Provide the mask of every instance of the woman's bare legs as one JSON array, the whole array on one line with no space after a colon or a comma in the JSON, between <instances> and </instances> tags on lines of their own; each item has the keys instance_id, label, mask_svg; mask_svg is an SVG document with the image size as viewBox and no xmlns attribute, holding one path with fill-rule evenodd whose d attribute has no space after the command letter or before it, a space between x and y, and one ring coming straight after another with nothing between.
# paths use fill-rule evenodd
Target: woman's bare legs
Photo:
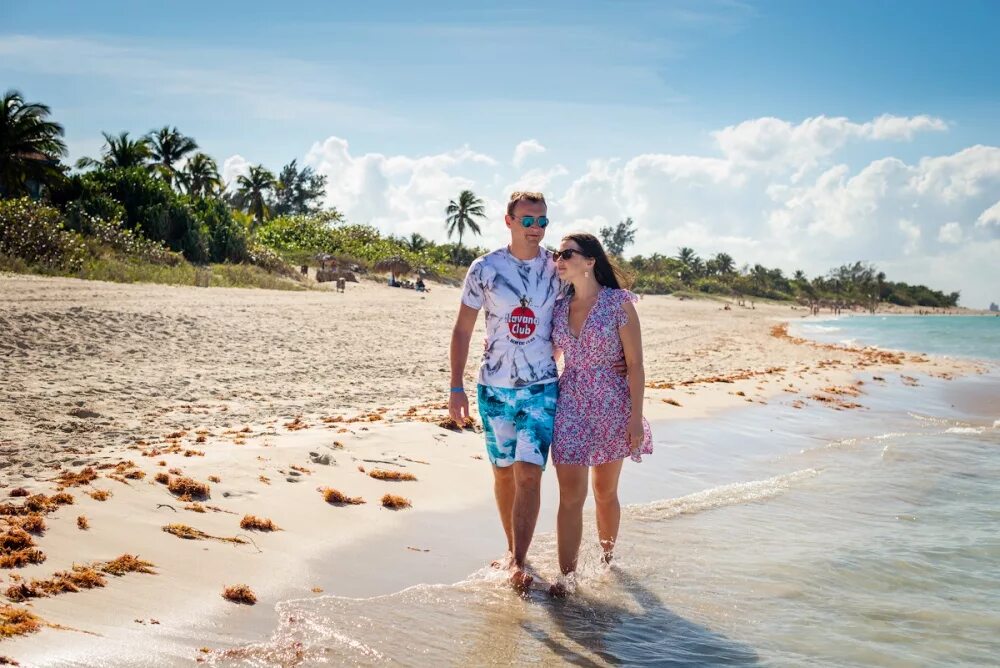
<instances>
[{"instance_id":1,"label":"woman's bare legs","mask_svg":"<svg viewBox=\"0 0 1000 668\"><path fill-rule=\"evenodd\" d=\"M557 539L560 570L564 574L575 572L582 536L582 521L583 508L587 495L588 467L579 465L557 464L556 468L560 491L559 507L557 518Z\"/></svg>"},{"instance_id":2,"label":"woman's bare legs","mask_svg":"<svg viewBox=\"0 0 1000 668\"><path fill-rule=\"evenodd\" d=\"M596 506L596 520L599 539L603 552L603 559L605 563L609 563L613 556L613 550L617 539L620 522L620 505L618 497L618 485L623 459L593 467L593 487ZM562 550L560 544L560 560L562 557Z\"/></svg>"}]
</instances>

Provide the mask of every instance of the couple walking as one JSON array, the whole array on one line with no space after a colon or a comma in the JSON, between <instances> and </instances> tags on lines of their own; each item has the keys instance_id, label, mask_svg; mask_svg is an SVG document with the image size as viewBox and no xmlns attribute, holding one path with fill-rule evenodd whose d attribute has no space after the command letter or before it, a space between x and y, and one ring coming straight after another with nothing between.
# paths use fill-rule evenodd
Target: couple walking
<instances>
[{"instance_id":1,"label":"couple walking","mask_svg":"<svg viewBox=\"0 0 1000 668\"><path fill-rule=\"evenodd\" d=\"M478 311L485 310L487 336L478 377L477 400L494 477L495 498L508 545L511 583L522 591L533 583L524 566L539 512L541 476L551 448L560 491L557 531L560 572L569 577L575 572L582 535L582 513L592 472L598 535L605 562L611 562L621 516L617 488L624 457L636 460L653 451L648 423L642 416L644 377L639 321L633 303L637 297L621 287L620 275L595 236L581 233L566 235L555 253L541 246L548 223L546 202L542 193L514 192L508 202L505 223L510 232L510 245L476 259L468 270L450 348L451 378L450 415L460 422L469 415L469 400L462 379ZM564 371L559 377L555 358L564 355Z\"/></svg>"}]
</instances>

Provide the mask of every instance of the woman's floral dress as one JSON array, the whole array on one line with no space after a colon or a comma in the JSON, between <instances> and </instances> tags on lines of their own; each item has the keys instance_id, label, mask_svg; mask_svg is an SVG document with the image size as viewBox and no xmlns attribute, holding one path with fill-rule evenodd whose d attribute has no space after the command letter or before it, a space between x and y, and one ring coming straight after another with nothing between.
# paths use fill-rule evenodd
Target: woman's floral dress
<instances>
[{"instance_id":1,"label":"woman's floral dress","mask_svg":"<svg viewBox=\"0 0 1000 668\"><path fill-rule=\"evenodd\" d=\"M631 453L627 429L632 408L627 378L619 375L612 366L623 357L623 349L618 329L629 320L623 306L626 301L636 302L638 297L626 290L602 287L577 337L571 333L569 325L569 297L559 300L554 307L553 343L564 355L564 370L558 381L559 389L552 449L553 463L594 466L630 457L641 462L641 454L652 454L652 440L648 422L643 418L644 440L639 452Z\"/></svg>"}]
</instances>

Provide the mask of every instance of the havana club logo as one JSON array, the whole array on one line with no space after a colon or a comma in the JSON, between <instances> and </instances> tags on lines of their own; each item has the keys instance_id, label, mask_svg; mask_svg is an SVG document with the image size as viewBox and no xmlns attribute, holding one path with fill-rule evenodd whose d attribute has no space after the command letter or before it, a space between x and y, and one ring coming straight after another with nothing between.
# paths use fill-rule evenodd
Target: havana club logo
<instances>
[{"instance_id":1,"label":"havana club logo","mask_svg":"<svg viewBox=\"0 0 1000 668\"><path fill-rule=\"evenodd\" d=\"M523 340L528 338L535 332L536 326L536 316L532 309L528 307L529 301L525 296L520 299L520 306L512 310L506 319L511 336L519 340Z\"/></svg>"}]
</instances>

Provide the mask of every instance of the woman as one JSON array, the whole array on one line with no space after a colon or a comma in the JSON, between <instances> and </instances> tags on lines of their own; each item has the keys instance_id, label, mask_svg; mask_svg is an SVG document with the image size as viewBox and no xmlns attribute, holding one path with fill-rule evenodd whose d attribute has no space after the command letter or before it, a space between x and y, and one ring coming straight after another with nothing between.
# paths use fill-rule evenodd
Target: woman
<instances>
[{"instance_id":1,"label":"woman","mask_svg":"<svg viewBox=\"0 0 1000 668\"><path fill-rule=\"evenodd\" d=\"M559 276L569 287L567 296L554 305L553 340L558 354L564 355L565 365L560 379L552 451L560 488L560 501L557 524L558 551L561 572L571 580L576 569L582 534L582 509L587 496L588 474L592 471L597 527L604 563L611 562L620 524L620 507L617 493L618 481L625 456L641 462L641 455L653 452L648 422L642 417L644 377L639 319L633 304L637 296L621 287L620 273L614 268L596 236L580 233L565 236L555 257ZM625 378L612 367L623 355L629 369ZM564 585L554 585L552 594L566 594Z\"/></svg>"}]
</instances>

